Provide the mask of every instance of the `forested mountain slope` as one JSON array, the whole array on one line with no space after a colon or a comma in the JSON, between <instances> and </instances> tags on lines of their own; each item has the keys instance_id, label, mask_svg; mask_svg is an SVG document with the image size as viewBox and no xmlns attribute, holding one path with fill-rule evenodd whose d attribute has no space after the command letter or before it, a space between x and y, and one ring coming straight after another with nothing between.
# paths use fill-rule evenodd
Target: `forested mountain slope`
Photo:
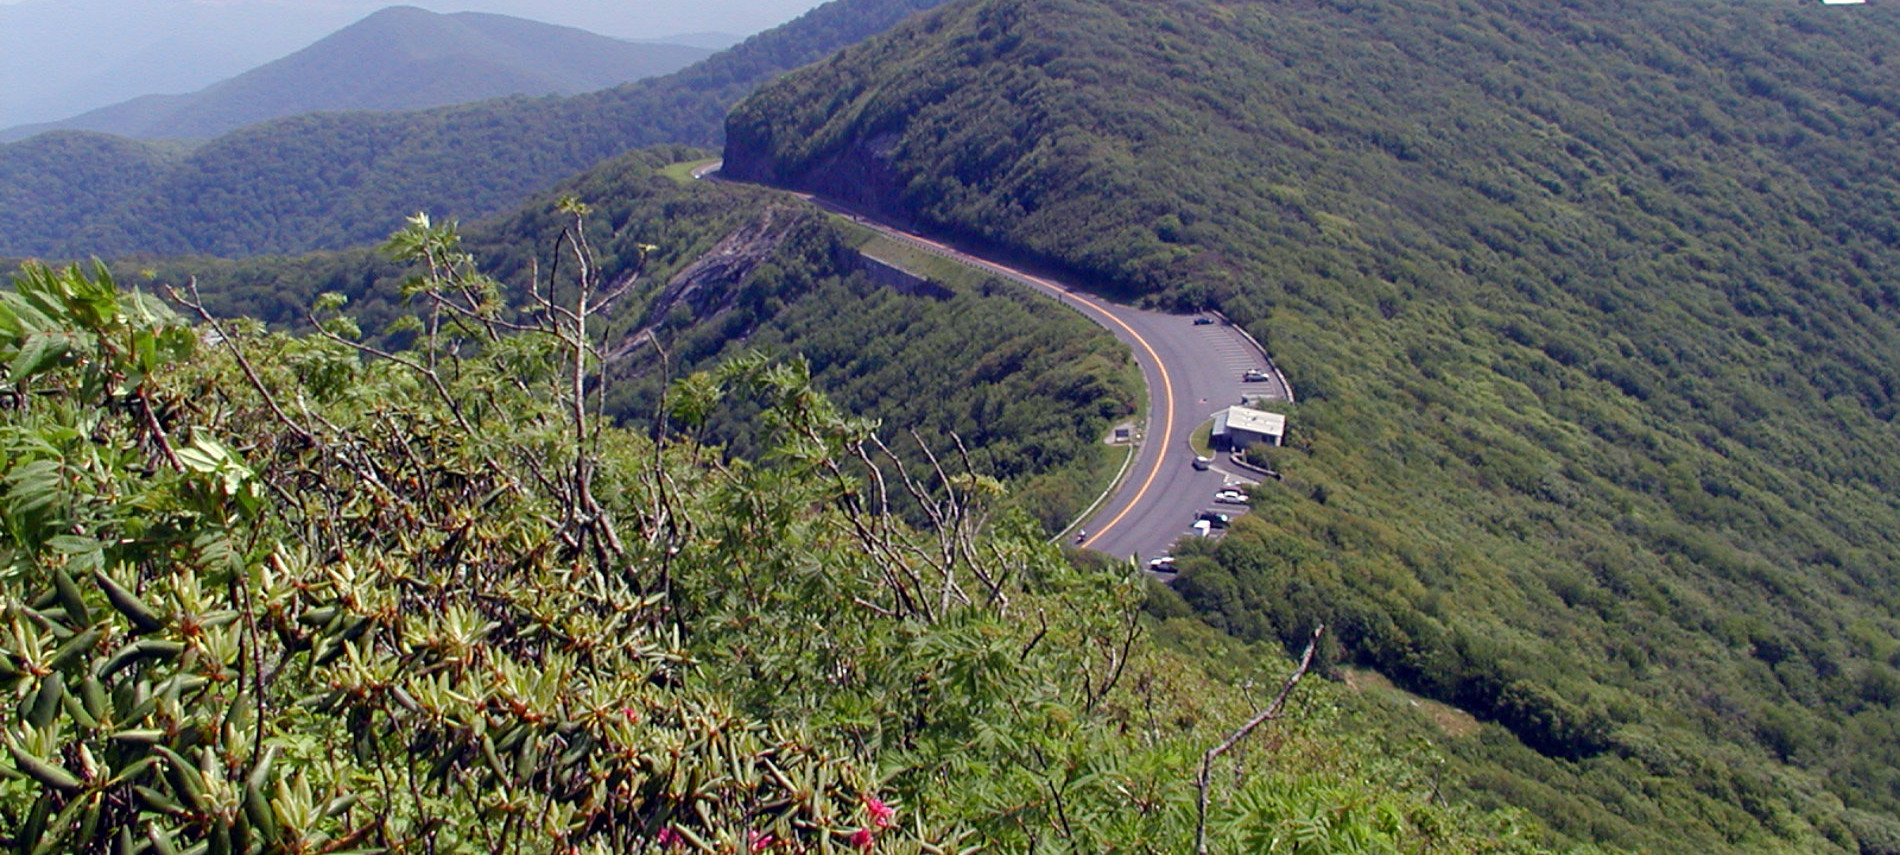
<instances>
[{"instance_id":1,"label":"forested mountain slope","mask_svg":"<svg viewBox=\"0 0 1900 855\"><path fill-rule=\"evenodd\" d=\"M0 177L27 174L57 151L79 150L103 159L64 166L73 175L140 176L141 180L75 184L51 191L31 180L0 186L0 197L12 202L0 217L0 256L68 257L201 253L237 256L337 248L381 239L418 208L472 218L501 212L528 196L620 152L659 143L717 144L726 110L763 81L866 37L942 0L837 0L677 73L581 96L507 99L414 112L301 115L239 130L205 144L175 163L151 149L98 141L79 143L59 133L0 147Z\"/></svg>"},{"instance_id":2,"label":"forested mountain slope","mask_svg":"<svg viewBox=\"0 0 1900 855\"><path fill-rule=\"evenodd\" d=\"M569 196L594 207L592 239L604 279L620 280L643 258L648 267L644 284L601 316L611 355L604 400L607 415L623 424L653 426L669 377L754 353L809 362L815 384L852 415L885 421L908 465L929 467L906 434L913 429L935 448L965 444L974 465L1009 488L1008 506L1024 508L1047 537L1065 528L1111 479L1122 459L1100 441L1114 422L1131 416L1142 393L1130 354L1103 330L1056 304L1008 287L937 288L915 297L876 284L864 274L865 261L817 211L773 191L711 182L678 183L658 171L704 151L663 148L631 152L572 178L506 216L468 225L466 239L491 273L516 293L524 292L548 233L560 229L555 200ZM253 317L284 329L309 328L307 313L323 293L343 294L358 325L379 340L419 311L400 296L407 270L366 248L341 252L234 260L191 258L121 263L124 276L146 273L171 284L195 280L208 306L221 317ZM741 404L711 413L701 437L746 458L763 452L755 408Z\"/></svg>"},{"instance_id":3,"label":"forested mountain slope","mask_svg":"<svg viewBox=\"0 0 1900 855\"><path fill-rule=\"evenodd\" d=\"M1188 621L1144 619L1145 581L1132 567L1068 561L987 476L941 445L946 468L910 465L904 430L948 412L932 404L979 388L999 345L1048 396L1117 356L1087 349L1107 335L1044 299L1024 306L1005 292L883 298L862 288L832 221L774 191L678 181L659 173L682 151L637 151L604 165L464 242L453 225L413 220L374 258L361 249L296 260L201 261L127 273L140 287L114 286L108 272L25 267L0 298L0 359L19 400L0 410L0 497L6 504L0 674L6 677L7 786L0 788L0 842L71 852L206 851L663 852L1186 851L1203 835L1214 853L1260 852L1297 837L1303 851L1550 852L1522 817L1447 801L1437 788L1439 753L1406 734L1368 726L1380 711L1332 685L1290 685L1284 713L1203 771L1201 755L1262 710L1254 686L1279 686L1292 666L1269 645L1244 645ZM804 331L803 314L855 332L842 368L810 346L814 371L848 375L881 358L870 349L960 339L962 352L932 351L921 397L883 427L841 413L793 354L720 360L693 335L698 325L760 339ZM664 314L658 345L674 354L662 424L623 430L604 415L627 326L647 327ZM721 420L746 423L756 456L709 444ZM220 313L316 318L295 335ZM680 312L642 308L688 283L706 292ZM936 512L914 527L883 501L897 492ZM869 331L873 311L900 329ZM171 293L190 321L152 294Z\"/></svg>"},{"instance_id":4,"label":"forested mountain slope","mask_svg":"<svg viewBox=\"0 0 1900 855\"><path fill-rule=\"evenodd\" d=\"M678 70L709 55L712 51L678 45L633 43L580 30L501 15L466 13L442 15L413 7L397 6L382 10L291 55L187 95L148 95L56 122L0 130L0 140L15 141L49 130L86 130L139 138L208 139L247 125L306 112L361 110L412 110L514 95L579 94Z\"/></svg>"},{"instance_id":5,"label":"forested mountain slope","mask_svg":"<svg viewBox=\"0 0 1900 855\"><path fill-rule=\"evenodd\" d=\"M145 292L119 288L103 273L26 266L0 296L0 354L22 405L0 410L6 505L0 674L6 675L6 786L0 788L0 837L10 848L68 852L711 852L775 853L1180 850L1202 835L1220 852L1251 852L1297 833L1307 846L1411 852L1545 852L1514 817L1443 805L1430 789L1430 752L1333 731L1335 691L1306 685L1285 718L1221 763L1208 800L1196 801L1196 756L1253 712L1240 681L1279 682L1285 659L1139 620L1140 578L1077 568L1021 526L915 528L861 501L872 482L841 473L867 441L790 363L748 362L694 375L679 387L697 406L762 405L772 453L754 463L711 454L686 430L657 437L610 428L588 404L590 337L546 306L494 324L477 265L448 231L418 223L395 242L418 276L412 295L473 309L468 324L440 327L400 353L370 359L348 344L348 321L329 315L325 334L281 335L244 322L187 321ZM903 481L960 515L985 513L985 496L927 475Z\"/></svg>"},{"instance_id":6,"label":"forested mountain slope","mask_svg":"<svg viewBox=\"0 0 1900 855\"><path fill-rule=\"evenodd\" d=\"M1653 850L1900 851L1900 501L1900 439L1893 379L1900 370L1900 165L1889 155L1900 138L1900 15L1890 8L1751 3L1219 2L1213 0L966 0L767 86L735 110L728 126L727 172L840 195L968 240L1041 259L1166 305L1218 304L1267 343L1302 395L1289 447L1272 455L1287 480L1267 486L1227 539L1183 559L1179 593L1210 621L1244 637L1295 641L1315 618L1340 627L1339 661L1378 669L1408 688L1465 707L1494 726L1452 744L1480 791L1534 809L1572 835Z\"/></svg>"}]
</instances>

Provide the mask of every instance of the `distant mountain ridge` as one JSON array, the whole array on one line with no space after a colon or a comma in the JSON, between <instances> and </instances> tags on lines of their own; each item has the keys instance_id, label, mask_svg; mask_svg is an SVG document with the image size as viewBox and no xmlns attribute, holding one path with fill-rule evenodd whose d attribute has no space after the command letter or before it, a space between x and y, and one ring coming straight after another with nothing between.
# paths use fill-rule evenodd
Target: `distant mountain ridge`
<instances>
[{"instance_id":1,"label":"distant mountain ridge","mask_svg":"<svg viewBox=\"0 0 1900 855\"><path fill-rule=\"evenodd\" d=\"M836 0L674 74L573 97L511 98L401 113L310 113L240 129L180 155L175 144L152 144L72 130L0 146L0 255L59 257L203 254L236 257L341 248L380 240L418 210L469 219L499 212L554 183L627 150L661 144L718 145L728 107L771 78L853 44L943 0Z\"/></svg>"},{"instance_id":2,"label":"distant mountain ridge","mask_svg":"<svg viewBox=\"0 0 1900 855\"><path fill-rule=\"evenodd\" d=\"M584 31L507 16L468 12L444 15L407 5L386 8L289 56L191 94L145 96L57 122L20 126L0 131L0 141L17 141L49 130L87 130L138 138L208 139L250 124L307 112L365 110L413 110L514 95L579 94L677 70L711 55L710 49L681 45L629 42Z\"/></svg>"}]
</instances>

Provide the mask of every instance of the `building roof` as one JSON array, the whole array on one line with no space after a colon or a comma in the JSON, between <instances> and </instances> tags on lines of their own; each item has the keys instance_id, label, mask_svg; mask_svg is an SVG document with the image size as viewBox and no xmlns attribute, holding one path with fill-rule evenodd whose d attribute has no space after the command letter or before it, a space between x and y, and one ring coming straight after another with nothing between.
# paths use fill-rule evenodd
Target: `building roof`
<instances>
[{"instance_id":1,"label":"building roof","mask_svg":"<svg viewBox=\"0 0 1900 855\"><path fill-rule=\"evenodd\" d=\"M1286 417L1282 414L1266 412L1238 406L1232 407L1215 414L1213 430L1214 434L1221 434L1231 430L1237 430L1269 436L1284 436Z\"/></svg>"}]
</instances>

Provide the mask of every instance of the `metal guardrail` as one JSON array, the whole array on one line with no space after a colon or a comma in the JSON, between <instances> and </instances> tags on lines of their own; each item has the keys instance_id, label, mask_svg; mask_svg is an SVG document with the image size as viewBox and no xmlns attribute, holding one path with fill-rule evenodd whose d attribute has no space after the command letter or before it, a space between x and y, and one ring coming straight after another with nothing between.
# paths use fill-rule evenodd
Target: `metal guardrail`
<instances>
[{"instance_id":1,"label":"metal guardrail","mask_svg":"<svg viewBox=\"0 0 1900 855\"><path fill-rule=\"evenodd\" d=\"M1053 544L1063 542L1084 521L1099 510L1124 483L1141 449L1141 442L1130 442L1126 447L1126 455L1120 470L1094 502L1074 517L1064 530L1048 541Z\"/></svg>"},{"instance_id":2,"label":"metal guardrail","mask_svg":"<svg viewBox=\"0 0 1900 855\"><path fill-rule=\"evenodd\" d=\"M1286 379L1284 374L1268 352L1242 325L1236 324L1218 310L1208 308L1207 313L1219 318L1223 323L1239 332L1247 342L1253 346L1266 361L1282 389L1286 391L1286 399L1289 404L1296 403L1295 394L1292 386Z\"/></svg>"}]
</instances>

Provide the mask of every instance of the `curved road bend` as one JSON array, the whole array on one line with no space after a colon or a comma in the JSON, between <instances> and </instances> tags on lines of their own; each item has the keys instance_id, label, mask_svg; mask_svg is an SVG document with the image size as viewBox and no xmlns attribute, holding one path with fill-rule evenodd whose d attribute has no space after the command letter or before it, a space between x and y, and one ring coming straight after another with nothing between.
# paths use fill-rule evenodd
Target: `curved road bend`
<instances>
[{"instance_id":1,"label":"curved road bend","mask_svg":"<svg viewBox=\"0 0 1900 855\"><path fill-rule=\"evenodd\" d=\"M1217 461L1210 470L1196 471L1188 438L1212 413L1240 401L1242 394L1259 395L1271 400L1288 400L1287 391L1269 361L1238 330L1223 323L1195 325L1193 315L1171 315L1111 302L1059 281L1035 275L967 253L876 220L862 212L822 198L795 193L821 207L842 214L889 237L1021 283L1069 305L1108 330L1132 349L1149 388L1149 419L1135 462L1112 496L1081 527L1089 533L1083 546L1119 557L1133 557L1141 561L1164 555L1178 538L1189 534L1197 513L1206 509L1238 514L1244 506L1214 504L1213 493L1228 484L1253 482L1245 473ZM1274 378L1264 382L1244 382L1241 376L1250 369L1266 370ZM715 163L693 173L702 178L719 168Z\"/></svg>"}]
</instances>

